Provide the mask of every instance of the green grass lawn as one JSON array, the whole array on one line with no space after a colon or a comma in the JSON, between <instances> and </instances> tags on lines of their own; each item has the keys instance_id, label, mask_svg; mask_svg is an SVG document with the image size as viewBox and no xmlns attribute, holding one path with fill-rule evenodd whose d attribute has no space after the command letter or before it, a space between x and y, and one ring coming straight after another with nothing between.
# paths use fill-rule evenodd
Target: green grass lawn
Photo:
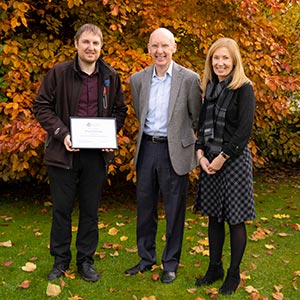
<instances>
[{"instance_id":1,"label":"green grass lawn","mask_svg":"<svg viewBox=\"0 0 300 300\"><path fill-rule=\"evenodd\" d=\"M242 285L233 296L216 295L221 282L216 283L209 287L198 288L194 285L196 276L204 275L208 264L207 247L207 219L191 211L194 196L191 191L187 209L185 235L181 264L176 281L171 284L162 284L160 280L154 280L155 274L161 275L160 269L129 277L124 276L124 270L139 262L135 242L135 203L134 194L127 189L108 188L101 205L99 222L100 230L95 266L101 274L101 281L94 283L88 283L82 280L76 271L75 260L72 261L73 277L51 282L60 286L62 290L57 297L46 296L47 284L46 277L52 266L53 261L48 249L51 220L51 208L45 205L49 200L48 190L42 191L34 186L30 189L9 192L2 189L0 197L0 245L0 299L9 300L33 299L38 300L48 299L73 300L128 300L133 299L154 300L185 299L189 300L214 299L226 300L231 299L239 300L254 299L285 299L296 300L300 298L300 173L296 171L292 176L288 172L276 171L255 176L255 194L257 219L247 225L248 235L248 242L241 268L243 275ZM164 245L165 218L161 209L157 242L158 259L160 259ZM224 268L228 268L230 259L229 236L227 232L224 250ZM22 271L22 267L28 262L32 262L37 268L31 272ZM78 211L74 208L74 230L76 230ZM26 280L30 281L26 289L19 286ZM12 247L6 247L2 243L12 241ZM76 253L73 242L72 251L75 258ZM76 231L72 234L75 241ZM110 195L114 189L114 197Z\"/></svg>"}]
</instances>

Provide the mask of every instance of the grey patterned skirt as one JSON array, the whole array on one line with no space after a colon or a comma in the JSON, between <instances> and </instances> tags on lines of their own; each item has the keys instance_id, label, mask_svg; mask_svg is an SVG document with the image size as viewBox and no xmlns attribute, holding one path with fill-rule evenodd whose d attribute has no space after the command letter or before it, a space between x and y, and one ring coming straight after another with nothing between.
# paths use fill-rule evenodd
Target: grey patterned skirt
<instances>
[{"instance_id":1,"label":"grey patterned skirt","mask_svg":"<svg viewBox=\"0 0 300 300\"><path fill-rule=\"evenodd\" d=\"M221 221L225 221L232 225L240 223L245 221L254 219L255 217L254 199L253 186L252 159L250 151L248 147L246 147L241 155L237 157L231 158L226 161L221 169L215 175L207 175L207 173L201 170L195 206L200 210L203 215L217 217L219 222ZM212 161L214 155L206 154L207 158Z\"/></svg>"}]
</instances>

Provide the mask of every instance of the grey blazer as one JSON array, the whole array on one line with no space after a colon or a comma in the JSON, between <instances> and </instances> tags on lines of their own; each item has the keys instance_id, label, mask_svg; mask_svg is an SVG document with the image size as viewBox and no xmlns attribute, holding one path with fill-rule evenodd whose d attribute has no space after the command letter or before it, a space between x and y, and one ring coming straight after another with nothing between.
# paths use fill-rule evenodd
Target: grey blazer
<instances>
[{"instance_id":1,"label":"grey blazer","mask_svg":"<svg viewBox=\"0 0 300 300\"><path fill-rule=\"evenodd\" d=\"M181 66L174 62L173 66L170 98L168 114L168 134L167 132L169 152L172 165L175 171L179 175L184 175L197 166L197 162L195 148L195 133L198 129L198 121L202 104L201 95L200 78L198 74ZM136 151L134 161L134 167L136 167L147 113L149 100L151 82L152 78L154 65L132 75L130 79L133 106L137 117L139 121L139 130L137 140Z\"/></svg>"}]
</instances>

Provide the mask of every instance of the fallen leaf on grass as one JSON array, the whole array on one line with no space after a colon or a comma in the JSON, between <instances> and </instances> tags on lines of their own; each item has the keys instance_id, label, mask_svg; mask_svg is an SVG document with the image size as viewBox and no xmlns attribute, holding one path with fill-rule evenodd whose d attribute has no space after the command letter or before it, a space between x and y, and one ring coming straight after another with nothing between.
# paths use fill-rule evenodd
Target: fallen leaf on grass
<instances>
[{"instance_id":1,"label":"fallen leaf on grass","mask_svg":"<svg viewBox=\"0 0 300 300\"><path fill-rule=\"evenodd\" d=\"M1 264L1 265L5 267L7 267L13 264L15 262L11 260L8 261L4 262Z\"/></svg>"},{"instance_id":2,"label":"fallen leaf on grass","mask_svg":"<svg viewBox=\"0 0 300 300\"><path fill-rule=\"evenodd\" d=\"M154 281L158 281L160 277L158 273L157 274L156 272L152 274L152 280Z\"/></svg>"},{"instance_id":3,"label":"fallen leaf on grass","mask_svg":"<svg viewBox=\"0 0 300 300\"><path fill-rule=\"evenodd\" d=\"M287 260L282 260L283 263L288 264L291 262Z\"/></svg>"},{"instance_id":4,"label":"fallen leaf on grass","mask_svg":"<svg viewBox=\"0 0 300 300\"><path fill-rule=\"evenodd\" d=\"M162 220L166 218L165 215L166 214L159 214L158 217L159 220Z\"/></svg>"},{"instance_id":5,"label":"fallen leaf on grass","mask_svg":"<svg viewBox=\"0 0 300 300\"><path fill-rule=\"evenodd\" d=\"M245 289L246 292L250 294L253 293L258 293L257 289L256 289L252 286L246 286Z\"/></svg>"},{"instance_id":6,"label":"fallen leaf on grass","mask_svg":"<svg viewBox=\"0 0 300 300\"><path fill-rule=\"evenodd\" d=\"M128 237L126 236L122 236L121 238L120 236L120 241L123 241L121 242L128 240Z\"/></svg>"},{"instance_id":7,"label":"fallen leaf on grass","mask_svg":"<svg viewBox=\"0 0 300 300\"><path fill-rule=\"evenodd\" d=\"M30 281L28 280L23 281L20 285L18 285L19 288L28 289L30 286Z\"/></svg>"},{"instance_id":8,"label":"fallen leaf on grass","mask_svg":"<svg viewBox=\"0 0 300 300\"><path fill-rule=\"evenodd\" d=\"M277 291L274 293L272 293L272 297L277 300L281 300L284 299L284 295L280 292L283 287L282 285L276 286L275 284L274 289Z\"/></svg>"},{"instance_id":9,"label":"fallen leaf on grass","mask_svg":"<svg viewBox=\"0 0 300 300\"><path fill-rule=\"evenodd\" d=\"M246 280L251 279L251 276L249 275L247 275L247 271L244 271L240 273L240 276L242 280Z\"/></svg>"},{"instance_id":10,"label":"fallen leaf on grass","mask_svg":"<svg viewBox=\"0 0 300 300\"><path fill-rule=\"evenodd\" d=\"M264 239L269 236L271 235L271 231L261 227L260 227L254 232L253 233L249 239L253 241L256 241Z\"/></svg>"},{"instance_id":11,"label":"fallen leaf on grass","mask_svg":"<svg viewBox=\"0 0 300 300\"><path fill-rule=\"evenodd\" d=\"M288 214L275 214L274 217L275 218L279 219L290 218L290 215Z\"/></svg>"},{"instance_id":12,"label":"fallen leaf on grass","mask_svg":"<svg viewBox=\"0 0 300 300\"><path fill-rule=\"evenodd\" d=\"M194 265L195 267L199 267L203 264L200 262L195 262Z\"/></svg>"},{"instance_id":13,"label":"fallen leaf on grass","mask_svg":"<svg viewBox=\"0 0 300 300\"><path fill-rule=\"evenodd\" d=\"M205 246L208 246L209 245L208 238L204 238L206 239L200 239L198 242L198 244Z\"/></svg>"},{"instance_id":14,"label":"fallen leaf on grass","mask_svg":"<svg viewBox=\"0 0 300 300\"><path fill-rule=\"evenodd\" d=\"M297 278L295 278L297 277L293 278L293 280L292 284L294 289L297 290L298 290L297 283Z\"/></svg>"},{"instance_id":15,"label":"fallen leaf on grass","mask_svg":"<svg viewBox=\"0 0 300 300\"><path fill-rule=\"evenodd\" d=\"M284 287L282 285L276 286L278 285L274 285L274 288L277 292L281 292L279 291Z\"/></svg>"},{"instance_id":16,"label":"fallen leaf on grass","mask_svg":"<svg viewBox=\"0 0 300 300\"><path fill-rule=\"evenodd\" d=\"M98 229L101 229L109 227L108 226L108 224L103 224L105 223L101 222L99 223L98 224Z\"/></svg>"},{"instance_id":17,"label":"fallen leaf on grass","mask_svg":"<svg viewBox=\"0 0 300 300\"><path fill-rule=\"evenodd\" d=\"M111 288L109 289L110 293L118 292L117 291L117 290L113 288Z\"/></svg>"},{"instance_id":18,"label":"fallen leaf on grass","mask_svg":"<svg viewBox=\"0 0 300 300\"><path fill-rule=\"evenodd\" d=\"M296 276L300 276L300 271L295 271L294 274Z\"/></svg>"},{"instance_id":19,"label":"fallen leaf on grass","mask_svg":"<svg viewBox=\"0 0 300 300\"><path fill-rule=\"evenodd\" d=\"M274 245L265 244L265 246L268 250L275 249L276 249Z\"/></svg>"},{"instance_id":20,"label":"fallen leaf on grass","mask_svg":"<svg viewBox=\"0 0 300 300\"><path fill-rule=\"evenodd\" d=\"M125 251L128 253L136 253L138 251L136 247L132 248L125 248Z\"/></svg>"},{"instance_id":21,"label":"fallen leaf on grass","mask_svg":"<svg viewBox=\"0 0 300 300\"><path fill-rule=\"evenodd\" d=\"M110 254L111 257L115 257L119 256L119 252L118 251L114 251L116 252Z\"/></svg>"},{"instance_id":22,"label":"fallen leaf on grass","mask_svg":"<svg viewBox=\"0 0 300 300\"><path fill-rule=\"evenodd\" d=\"M192 218L188 218L186 221L190 223L193 223L194 225L198 225L198 223L199 223L197 219Z\"/></svg>"},{"instance_id":23,"label":"fallen leaf on grass","mask_svg":"<svg viewBox=\"0 0 300 300\"><path fill-rule=\"evenodd\" d=\"M113 236L117 234L119 231L119 230L113 227L114 228L109 229L108 234Z\"/></svg>"},{"instance_id":24,"label":"fallen leaf on grass","mask_svg":"<svg viewBox=\"0 0 300 300\"><path fill-rule=\"evenodd\" d=\"M75 279L75 275L72 270L68 270L64 272L64 274L66 278Z\"/></svg>"},{"instance_id":25,"label":"fallen leaf on grass","mask_svg":"<svg viewBox=\"0 0 300 300\"><path fill-rule=\"evenodd\" d=\"M37 261L38 259L38 257L32 257L28 259L30 262Z\"/></svg>"},{"instance_id":26,"label":"fallen leaf on grass","mask_svg":"<svg viewBox=\"0 0 300 300\"><path fill-rule=\"evenodd\" d=\"M95 255L98 255L100 259L104 259L106 255L106 253L104 252L95 252Z\"/></svg>"},{"instance_id":27,"label":"fallen leaf on grass","mask_svg":"<svg viewBox=\"0 0 300 300\"><path fill-rule=\"evenodd\" d=\"M0 219L4 219L2 220L7 221L13 220L13 217L9 216L0 216Z\"/></svg>"},{"instance_id":28,"label":"fallen leaf on grass","mask_svg":"<svg viewBox=\"0 0 300 300\"><path fill-rule=\"evenodd\" d=\"M26 272L31 272L35 271L37 267L36 264L35 264L31 262L27 262L24 267L23 265L21 268L21 269Z\"/></svg>"},{"instance_id":29,"label":"fallen leaf on grass","mask_svg":"<svg viewBox=\"0 0 300 300\"><path fill-rule=\"evenodd\" d=\"M187 292L191 294L192 294L196 293L197 289L195 288L191 288L187 289Z\"/></svg>"},{"instance_id":30,"label":"fallen leaf on grass","mask_svg":"<svg viewBox=\"0 0 300 300\"><path fill-rule=\"evenodd\" d=\"M206 292L207 295L217 295L218 293L218 289L216 288L209 288L211 289L207 289Z\"/></svg>"},{"instance_id":31,"label":"fallen leaf on grass","mask_svg":"<svg viewBox=\"0 0 300 300\"><path fill-rule=\"evenodd\" d=\"M200 231L198 233L197 231L197 236L202 237L206 237L207 235L207 234Z\"/></svg>"},{"instance_id":32,"label":"fallen leaf on grass","mask_svg":"<svg viewBox=\"0 0 300 300\"><path fill-rule=\"evenodd\" d=\"M1 242L0 243L0 247L12 247L12 243L11 240L7 240L9 241Z\"/></svg>"},{"instance_id":33,"label":"fallen leaf on grass","mask_svg":"<svg viewBox=\"0 0 300 300\"><path fill-rule=\"evenodd\" d=\"M289 234L281 232L276 234L281 237L293 236L293 234Z\"/></svg>"},{"instance_id":34,"label":"fallen leaf on grass","mask_svg":"<svg viewBox=\"0 0 300 300\"><path fill-rule=\"evenodd\" d=\"M68 300L83 300L83 298L78 295L73 295L73 296L68 298Z\"/></svg>"},{"instance_id":35,"label":"fallen leaf on grass","mask_svg":"<svg viewBox=\"0 0 300 300\"><path fill-rule=\"evenodd\" d=\"M62 277L59 278L61 288L63 289L66 285L65 281L62 279ZM74 277L75 277L75 276L74 275Z\"/></svg>"},{"instance_id":36,"label":"fallen leaf on grass","mask_svg":"<svg viewBox=\"0 0 300 300\"><path fill-rule=\"evenodd\" d=\"M153 296L147 297L142 297L142 300L156 300L156 297L152 295Z\"/></svg>"},{"instance_id":37,"label":"fallen leaf on grass","mask_svg":"<svg viewBox=\"0 0 300 300\"><path fill-rule=\"evenodd\" d=\"M107 242L101 247L104 249L114 249L119 250L117 249L121 249L124 247L120 244L115 244Z\"/></svg>"},{"instance_id":38,"label":"fallen leaf on grass","mask_svg":"<svg viewBox=\"0 0 300 300\"><path fill-rule=\"evenodd\" d=\"M190 252L188 252L192 255L198 254L202 254L204 256L209 256L209 250L205 249L201 244L200 246L196 246L192 247Z\"/></svg>"},{"instance_id":39,"label":"fallen leaf on grass","mask_svg":"<svg viewBox=\"0 0 300 300\"><path fill-rule=\"evenodd\" d=\"M292 229L299 231L300 231L300 224L295 223L297 224L293 224L289 225L293 228Z\"/></svg>"},{"instance_id":40,"label":"fallen leaf on grass","mask_svg":"<svg viewBox=\"0 0 300 300\"><path fill-rule=\"evenodd\" d=\"M204 228L208 227L208 222L204 223L201 223L201 227L206 227Z\"/></svg>"},{"instance_id":41,"label":"fallen leaf on grass","mask_svg":"<svg viewBox=\"0 0 300 300\"><path fill-rule=\"evenodd\" d=\"M249 296L249 300L262 300L266 298L262 298L262 296L257 292L252 292ZM265 299L268 300L268 298Z\"/></svg>"},{"instance_id":42,"label":"fallen leaf on grass","mask_svg":"<svg viewBox=\"0 0 300 300\"><path fill-rule=\"evenodd\" d=\"M272 297L277 300L283 300L284 299L284 295L282 293L278 292L274 293L272 293Z\"/></svg>"},{"instance_id":43,"label":"fallen leaf on grass","mask_svg":"<svg viewBox=\"0 0 300 300\"><path fill-rule=\"evenodd\" d=\"M59 295L61 293L61 289L59 285L48 283L48 284L46 292L47 296L55 297Z\"/></svg>"},{"instance_id":44,"label":"fallen leaf on grass","mask_svg":"<svg viewBox=\"0 0 300 300\"><path fill-rule=\"evenodd\" d=\"M257 269L257 265L255 263L251 262L250 264L250 268L253 270Z\"/></svg>"}]
</instances>

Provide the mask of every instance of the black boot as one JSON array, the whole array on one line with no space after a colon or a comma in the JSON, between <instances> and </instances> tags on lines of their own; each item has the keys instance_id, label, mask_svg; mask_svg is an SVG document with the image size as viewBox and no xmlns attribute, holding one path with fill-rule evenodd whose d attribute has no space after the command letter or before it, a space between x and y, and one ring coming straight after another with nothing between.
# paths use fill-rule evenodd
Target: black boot
<instances>
[{"instance_id":1,"label":"black boot","mask_svg":"<svg viewBox=\"0 0 300 300\"><path fill-rule=\"evenodd\" d=\"M219 290L219 294L220 293L224 295L229 295L235 292L240 282L240 272L239 268L235 270L228 269L227 275L225 280L223 284Z\"/></svg>"},{"instance_id":2,"label":"black boot","mask_svg":"<svg viewBox=\"0 0 300 300\"><path fill-rule=\"evenodd\" d=\"M224 270L222 264L222 262L218 263L220 264L209 264L209 267L204 277L202 278L197 279L195 285L198 286L209 285L215 282L220 279L223 279L224 275Z\"/></svg>"}]
</instances>

